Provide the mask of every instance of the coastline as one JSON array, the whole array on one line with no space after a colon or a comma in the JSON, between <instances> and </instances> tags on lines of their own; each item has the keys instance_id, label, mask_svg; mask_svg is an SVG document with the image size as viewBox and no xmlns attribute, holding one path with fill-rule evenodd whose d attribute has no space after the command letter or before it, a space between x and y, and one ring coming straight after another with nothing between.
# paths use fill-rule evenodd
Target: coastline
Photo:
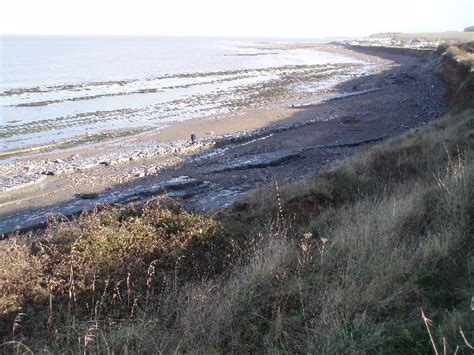
<instances>
[{"instance_id":1,"label":"coastline","mask_svg":"<svg viewBox=\"0 0 474 355\"><path fill-rule=\"evenodd\" d=\"M109 159L110 151L126 148L128 157L132 159L160 154L172 153L185 147L191 132L195 132L202 141L203 137L207 142L224 138L228 135L235 134L239 135L256 129L260 129L287 119L294 113L295 106L303 105L309 102L323 101L333 93L338 84L357 75L365 75L369 72L381 70L385 66L389 65L389 61L373 56L360 54L336 45L316 43L290 44L256 45L251 48L265 50L275 46L280 49L310 48L322 52L326 52L352 58L366 64L357 64L353 67L349 66L342 74L338 72L333 75L324 76L315 82L320 86L315 92L305 93L298 92L288 84L286 88L291 94L270 96L263 104L255 106L248 105L230 112L226 113L198 117L186 120L173 121L159 129L154 129L149 132L145 129L118 129L106 130L99 134L78 136L70 140L42 145L27 146L20 149L0 152L0 176L15 176L15 171L5 169L5 165L14 164L24 165L30 161L38 162L42 161L46 163L51 160L64 159L72 157L81 157L71 169L65 168L64 174L79 169L87 169L91 167L91 158L95 155L96 165L102 160L111 160L122 163L128 160L118 157ZM150 142L150 146L144 147L144 151L155 150L151 155L144 152L135 152L133 148L137 142ZM0 180L0 192L11 188ZM47 164L38 170L46 172L52 168ZM12 187L19 187L20 183L16 184ZM315 83L313 78L309 83Z\"/></svg>"},{"instance_id":2,"label":"coastline","mask_svg":"<svg viewBox=\"0 0 474 355\"><path fill-rule=\"evenodd\" d=\"M15 63L15 56L7 57L4 78L0 95L2 99L1 111L5 121L0 130L0 155L12 157L20 150L33 146L48 151L121 138L120 130L150 131L160 129L174 122L184 120L227 113L250 107L265 106L277 96L291 94L292 86L307 82L322 81L333 76L347 74L353 66L362 64L346 56L340 56L310 49L290 51L268 51L256 48L250 49L239 48L241 43L255 44L249 41L235 42L229 47L215 40L198 41L179 40L175 43L157 39L151 44L145 41L131 43L124 39L120 45L129 48L136 45L148 54L145 58L131 53L127 60L118 56L114 66L100 70L104 65L104 59L94 51L89 65L77 67L78 63L75 56L51 58L57 65L57 70L45 75L41 66L36 67L35 62L23 65L24 71ZM48 61L47 52L28 42L24 42L25 58L37 58ZM113 55L117 48L105 40L89 44L103 47ZM52 38L48 45L58 45ZM11 41L9 46L15 47L15 43Z\"/></svg>"},{"instance_id":3,"label":"coastline","mask_svg":"<svg viewBox=\"0 0 474 355\"><path fill-rule=\"evenodd\" d=\"M0 194L0 214L8 221L1 226L0 233L5 233L25 216L25 212L38 215L63 209L65 205L73 206L73 213L107 203L122 203L126 200L117 191L130 189L130 194L147 189L151 191L146 198L161 194L149 187L158 181L165 182L184 176L184 186L199 187L202 191L184 192L193 207L207 209L226 205L247 191L275 179L296 179L329 165L344 156L352 154L366 144L391 136L409 128L426 122L440 113L442 106L422 115L414 104L408 115L395 126L388 119L377 121L376 116L387 110L393 92L383 92L385 83L376 83L371 76L395 82L391 86L411 85L410 78L398 72L400 65L405 72L410 65L426 65L417 58L378 53L376 49L371 53L358 52L341 46L316 44L319 50L335 51L339 54L351 55L360 60L370 61L376 65L376 69L369 73L356 74L312 95L305 102L286 100L275 102L263 108L248 109L238 113L199 118L175 123L157 133L151 132L89 147L82 147L42 154L31 158L19 158L16 163L9 165L12 170L1 175L8 176L15 175L20 176L23 168L34 178L30 181L23 181ZM259 166L272 172L264 172L266 176L249 178L245 182L235 178L230 185L221 180L228 178L217 176L236 169L246 169L238 166L238 157L250 155L260 158L246 167L254 172ZM325 153L325 158L299 170L283 167L284 173L277 172L275 167L288 161L302 159L306 155L301 152L306 149L331 149L337 152ZM204 190L216 191L208 203L197 203L196 195L210 194ZM191 145L189 141L190 132L195 132L200 140L199 144ZM206 156L218 159L204 167L197 162L206 160ZM396 73L392 80L382 73L391 71ZM219 193L228 198L213 200ZM401 100L407 100L403 93L397 90ZM97 198L84 199L87 193ZM357 118L352 123L347 118L351 116ZM196 171L200 177L191 176ZM279 133L283 139L276 138ZM315 128L315 134L309 134Z\"/></svg>"}]
</instances>

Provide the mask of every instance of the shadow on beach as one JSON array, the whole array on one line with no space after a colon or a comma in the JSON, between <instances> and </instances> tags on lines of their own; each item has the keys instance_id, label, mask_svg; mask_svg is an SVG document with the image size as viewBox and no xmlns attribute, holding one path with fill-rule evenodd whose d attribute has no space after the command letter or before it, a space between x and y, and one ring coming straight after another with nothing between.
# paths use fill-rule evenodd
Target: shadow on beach
<instances>
[{"instance_id":1,"label":"shadow on beach","mask_svg":"<svg viewBox=\"0 0 474 355\"><path fill-rule=\"evenodd\" d=\"M25 231L44 227L49 218L65 218L106 205L125 205L129 203L143 203L157 196L167 196L181 200L191 208L207 211L227 206L250 191L276 181L293 181L310 176L347 156L354 154L370 145L401 133L411 128L422 125L444 113L447 107L445 86L433 75L434 60L430 52L360 47L350 47L352 51L373 55L396 62L390 69L379 73L360 76L336 85L334 94L317 102L294 106L292 115L256 131L250 135L228 139L212 149L187 156L182 163L162 169L156 173L127 183L114 185L96 194L79 195L63 203L21 210L0 216L0 233L9 233L15 230Z\"/></svg>"}]
</instances>

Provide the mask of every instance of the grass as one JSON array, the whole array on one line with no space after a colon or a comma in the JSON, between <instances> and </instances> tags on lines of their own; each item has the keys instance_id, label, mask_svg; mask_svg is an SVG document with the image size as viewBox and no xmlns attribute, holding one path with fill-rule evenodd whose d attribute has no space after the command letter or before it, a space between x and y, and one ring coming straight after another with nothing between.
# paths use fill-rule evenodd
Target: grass
<instances>
[{"instance_id":1,"label":"grass","mask_svg":"<svg viewBox=\"0 0 474 355\"><path fill-rule=\"evenodd\" d=\"M459 329L470 343L474 343L474 316L470 306L473 290L474 210L474 105L472 101L462 101L453 106L448 114L432 123L375 146L309 179L291 184L279 183L259 190L230 208L212 216L194 213L167 201L155 201L141 208L114 209L84 215L72 222L52 223L41 239L21 235L0 243L0 327L6 351L118 353L194 352L201 353L430 353L433 348L421 310L432 321L430 330L437 348L441 350L444 337L449 352L468 353L469 349Z\"/></svg>"},{"instance_id":2,"label":"grass","mask_svg":"<svg viewBox=\"0 0 474 355\"><path fill-rule=\"evenodd\" d=\"M456 46L452 46L448 47L445 53L445 57L446 56L453 59L463 67L469 69L473 67L474 59L474 42L470 42L464 45Z\"/></svg>"},{"instance_id":3,"label":"grass","mask_svg":"<svg viewBox=\"0 0 474 355\"><path fill-rule=\"evenodd\" d=\"M456 42L463 43L467 42L474 41L474 33L470 32L447 31L445 32L431 32L409 33L383 33L371 35L370 38L399 38L407 40L419 39L427 41L437 41Z\"/></svg>"},{"instance_id":4,"label":"grass","mask_svg":"<svg viewBox=\"0 0 474 355\"><path fill-rule=\"evenodd\" d=\"M471 104L474 97L474 41L463 44L450 46L446 48L439 48L439 52L445 49L440 66L438 71L442 78L450 84L456 101L460 102L464 102L464 106ZM458 106L458 110L463 108L462 106Z\"/></svg>"}]
</instances>

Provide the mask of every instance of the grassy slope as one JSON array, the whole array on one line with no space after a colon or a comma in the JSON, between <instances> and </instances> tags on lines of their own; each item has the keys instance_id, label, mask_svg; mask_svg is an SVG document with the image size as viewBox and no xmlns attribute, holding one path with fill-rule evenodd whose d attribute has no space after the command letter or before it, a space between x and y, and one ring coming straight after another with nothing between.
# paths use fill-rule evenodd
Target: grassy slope
<instances>
[{"instance_id":1,"label":"grassy slope","mask_svg":"<svg viewBox=\"0 0 474 355\"><path fill-rule=\"evenodd\" d=\"M0 328L8 351L16 349L86 351L172 352L307 352L330 353L374 352L391 353L428 353L432 349L420 311L422 307L433 320L433 332L439 347L443 335L452 353L458 344L464 352L466 348L458 330L460 326L472 343L474 318L469 304L473 294L474 168L472 153L474 142L474 103L472 98L456 104L448 114L427 126L413 130L344 161L331 170L299 183L264 189L217 216L194 214L165 202L153 203L142 209L113 210L83 216L76 224L64 223L52 225L45 239L29 244L21 238L2 242L0 249Z\"/></svg>"}]
</instances>

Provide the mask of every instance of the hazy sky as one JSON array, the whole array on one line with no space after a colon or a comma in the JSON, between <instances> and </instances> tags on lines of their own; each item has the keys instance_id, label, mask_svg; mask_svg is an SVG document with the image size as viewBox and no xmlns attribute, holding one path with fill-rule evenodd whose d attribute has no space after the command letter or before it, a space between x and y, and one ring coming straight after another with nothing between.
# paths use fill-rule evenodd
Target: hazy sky
<instances>
[{"instance_id":1,"label":"hazy sky","mask_svg":"<svg viewBox=\"0 0 474 355\"><path fill-rule=\"evenodd\" d=\"M378 32L400 31L405 32L460 30L470 25L474 25L474 0L393 0L389 1L355 0L286 0L173 0L167 1L149 0L2 0L0 7L0 34L54 34L63 35L76 34L99 35L169 35L279 37L307 37L362 36Z\"/></svg>"}]
</instances>

